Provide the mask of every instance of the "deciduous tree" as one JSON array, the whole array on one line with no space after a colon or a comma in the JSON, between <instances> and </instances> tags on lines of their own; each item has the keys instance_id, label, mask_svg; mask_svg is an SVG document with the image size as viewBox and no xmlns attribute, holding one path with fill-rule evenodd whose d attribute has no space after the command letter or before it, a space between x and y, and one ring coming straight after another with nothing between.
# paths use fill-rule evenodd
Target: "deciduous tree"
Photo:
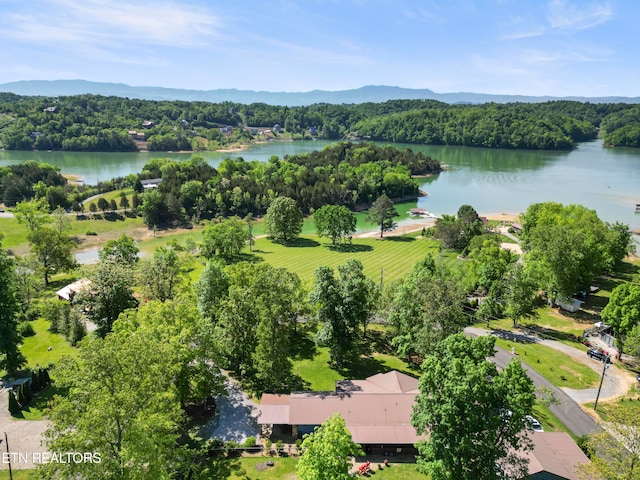
<instances>
[{"instance_id":1,"label":"deciduous tree","mask_svg":"<svg viewBox=\"0 0 640 480\"><path fill-rule=\"evenodd\" d=\"M134 239L126 234L122 234L117 240L109 240L99 252L99 257L101 261L111 260L117 263L132 267L137 263L139 250Z\"/></svg>"},{"instance_id":2,"label":"deciduous tree","mask_svg":"<svg viewBox=\"0 0 640 480\"><path fill-rule=\"evenodd\" d=\"M205 258L210 259L215 255L219 255L223 257L231 257L239 255L244 247L249 235L247 225L237 217L233 217L223 220L219 223L210 225L204 228L203 241L201 253Z\"/></svg>"},{"instance_id":3,"label":"deciduous tree","mask_svg":"<svg viewBox=\"0 0 640 480\"><path fill-rule=\"evenodd\" d=\"M605 430L589 434L586 444L590 457L591 463L581 466L579 470L590 479L621 480L629 480L640 478L640 416L633 407L613 406L607 413L607 420Z\"/></svg>"},{"instance_id":4,"label":"deciduous tree","mask_svg":"<svg viewBox=\"0 0 640 480\"><path fill-rule=\"evenodd\" d=\"M163 301L174 297L177 287L182 283L182 272L183 260L175 249L171 247L160 247L156 249L152 258L141 261L141 273L145 292L148 298Z\"/></svg>"},{"instance_id":5,"label":"deciduous tree","mask_svg":"<svg viewBox=\"0 0 640 480\"><path fill-rule=\"evenodd\" d=\"M270 235L273 240L285 242L297 238L300 234L302 230L303 220L303 216L302 212L294 200L288 197L277 197L271 203L264 218L264 224L265 232Z\"/></svg>"},{"instance_id":6,"label":"deciduous tree","mask_svg":"<svg viewBox=\"0 0 640 480\"><path fill-rule=\"evenodd\" d=\"M134 274L130 265L124 264L114 259L108 258L99 262L95 268L88 273L91 283L77 293L74 299L75 304L79 306L96 325L98 334L103 337L111 331L113 324L120 314L127 309L137 306L138 301L134 298L132 288L135 283Z\"/></svg>"},{"instance_id":7,"label":"deciduous tree","mask_svg":"<svg viewBox=\"0 0 640 480\"><path fill-rule=\"evenodd\" d=\"M468 321L464 313L465 291L460 278L443 264L436 264L432 257L426 257L423 261L419 262L397 290L389 315L389 321L396 329L396 334L391 342L397 349L399 354L405 356L416 354L423 358L432 351L436 344L450 335L461 332Z\"/></svg>"},{"instance_id":8,"label":"deciduous tree","mask_svg":"<svg viewBox=\"0 0 640 480\"><path fill-rule=\"evenodd\" d=\"M142 330L108 334L106 338L88 337L79 348L77 358L65 357L56 368L56 382L59 387L69 390L67 396L55 396L49 415L50 425L46 432L48 450L55 452L92 452L100 455L100 462L52 462L44 465L43 470L51 477L96 479L149 478L169 478L184 467L193 457L178 445L179 431L183 418L174 381L180 369L180 364L171 345L158 336Z\"/></svg>"},{"instance_id":9,"label":"deciduous tree","mask_svg":"<svg viewBox=\"0 0 640 480\"><path fill-rule=\"evenodd\" d=\"M296 473L300 480L347 480L351 478L349 471L352 464L350 457L364 454L358 444L354 443L350 433L347 429L344 420L338 413L326 420L326 421L312 433L306 436L303 441L301 447L303 453L296 467Z\"/></svg>"},{"instance_id":10,"label":"deciduous tree","mask_svg":"<svg viewBox=\"0 0 640 480\"><path fill-rule=\"evenodd\" d=\"M622 354L627 335L635 328L640 325L640 285L632 283L623 283L614 288L607 304L603 310L601 316L603 321L612 326L616 335L616 339L619 350Z\"/></svg>"},{"instance_id":11,"label":"deciduous tree","mask_svg":"<svg viewBox=\"0 0 640 480\"><path fill-rule=\"evenodd\" d=\"M318 236L330 237L334 246L339 242L356 231L356 218L348 208L344 206L334 205L326 205L315 211L313 216Z\"/></svg>"},{"instance_id":12,"label":"deciduous tree","mask_svg":"<svg viewBox=\"0 0 640 480\"><path fill-rule=\"evenodd\" d=\"M418 394L412 417L412 423L419 435L427 435L428 439L418 442L418 470L429 474L433 480L523 478L527 472L527 461L518 455L518 451L529 447L530 440L525 436L528 425L525 416L530 414L535 400L533 383L528 377L517 360L511 361L504 370L498 371L497 366L486 358L494 355L494 337L470 338L461 333L446 338L423 362Z\"/></svg>"}]
</instances>

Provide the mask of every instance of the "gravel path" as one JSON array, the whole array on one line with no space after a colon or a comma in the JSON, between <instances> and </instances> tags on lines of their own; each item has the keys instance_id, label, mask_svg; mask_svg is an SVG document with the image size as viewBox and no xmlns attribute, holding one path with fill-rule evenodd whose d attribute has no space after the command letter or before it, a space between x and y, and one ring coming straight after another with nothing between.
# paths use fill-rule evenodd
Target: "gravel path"
<instances>
[{"instance_id":1,"label":"gravel path","mask_svg":"<svg viewBox=\"0 0 640 480\"><path fill-rule=\"evenodd\" d=\"M11 460L11 466L13 470L26 469L31 469L35 467L33 461L33 454L43 453L48 450L43 446L41 441L44 437L44 433L49 423L45 420L35 421L19 420L13 419L7 409L8 401L8 390L4 389L0 391L0 438L2 442L0 445L0 450L6 453L6 446L4 442L4 432L6 432L9 442L10 452L13 454ZM4 463L0 457L0 471L8 470L8 464Z\"/></svg>"}]
</instances>

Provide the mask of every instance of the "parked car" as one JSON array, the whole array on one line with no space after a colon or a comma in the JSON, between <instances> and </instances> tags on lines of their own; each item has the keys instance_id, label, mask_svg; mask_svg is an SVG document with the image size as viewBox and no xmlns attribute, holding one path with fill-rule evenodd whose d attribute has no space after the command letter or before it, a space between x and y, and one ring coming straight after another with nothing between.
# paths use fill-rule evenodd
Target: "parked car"
<instances>
[{"instance_id":1,"label":"parked car","mask_svg":"<svg viewBox=\"0 0 640 480\"><path fill-rule=\"evenodd\" d=\"M596 349L590 349L586 352L588 356L604 362L605 360L608 364L611 361L609 355L606 354Z\"/></svg>"},{"instance_id":2,"label":"parked car","mask_svg":"<svg viewBox=\"0 0 640 480\"><path fill-rule=\"evenodd\" d=\"M526 418L529 422L531 426L531 427L534 431L543 432L544 432L544 430L539 421L535 418L530 415L527 415Z\"/></svg>"}]
</instances>

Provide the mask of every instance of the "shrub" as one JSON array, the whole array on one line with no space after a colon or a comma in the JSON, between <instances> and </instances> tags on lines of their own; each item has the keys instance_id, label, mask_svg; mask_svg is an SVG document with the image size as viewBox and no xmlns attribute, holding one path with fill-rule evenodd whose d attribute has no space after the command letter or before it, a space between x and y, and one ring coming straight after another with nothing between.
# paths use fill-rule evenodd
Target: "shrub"
<instances>
[{"instance_id":1,"label":"shrub","mask_svg":"<svg viewBox=\"0 0 640 480\"><path fill-rule=\"evenodd\" d=\"M18 326L18 333L23 337L27 337L35 335L35 332L32 325L29 321L22 321Z\"/></svg>"},{"instance_id":2,"label":"shrub","mask_svg":"<svg viewBox=\"0 0 640 480\"><path fill-rule=\"evenodd\" d=\"M26 317L28 321L33 321L40 317L41 312L38 306L30 305L27 309L25 313Z\"/></svg>"},{"instance_id":3,"label":"shrub","mask_svg":"<svg viewBox=\"0 0 640 480\"><path fill-rule=\"evenodd\" d=\"M256 445L256 438L252 436L251 436L247 438L244 443L244 447L249 448L255 447Z\"/></svg>"},{"instance_id":4,"label":"shrub","mask_svg":"<svg viewBox=\"0 0 640 480\"><path fill-rule=\"evenodd\" d=\"M85 235L88 236L97 236L97 232L93 231L87 231Z\"/></svg>"}]
</instances>

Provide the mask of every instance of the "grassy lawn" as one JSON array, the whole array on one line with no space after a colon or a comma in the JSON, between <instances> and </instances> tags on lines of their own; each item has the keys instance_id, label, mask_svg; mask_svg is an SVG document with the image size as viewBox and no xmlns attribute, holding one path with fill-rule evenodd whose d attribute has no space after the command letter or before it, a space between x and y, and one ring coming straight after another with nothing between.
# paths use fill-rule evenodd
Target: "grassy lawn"
<instances>
[{"instance_id":1,"label":"grassy lawn","mask_svg":"<svg viewBox=\"0 0 640 480\"><path fill-rule=\"evenodd\" d=\"M34 395L34 398L28 408L21 411L19 415L13 417L16 419L27 420L42 420L46 416L49 404L55 394L61 394L60 390L55 388L53 385Z\"/></svg>"},{"instance_id":2,"label":"grassy lawn","mask_svg":"<svg viewBox=\"0 0 640 480\"><path fill-rule=\"evenodd\" d=\"M316 346L314 340L314 332L308 332L297 339L291 354L293 366L292 371L303 380L306 389L318 391L335 391L335 380L350 379L363 379L376 374L396 370L415 377L419 375L418 368L391 354L387 346L384 331L379 325L370 325L365 343L361 340L355 350L362 352L368 352L368 354L357 356L347 361L344 367L340 368L330 366L328 348Z\"/></svg>"},{"instance_id":3,"label":"grassy lawn","mask_svg":"<svg viewBox=\"0 0 640 480\"><path fill-rule=\"evenodd\" d=\"M263 457L242 457L240 458L230 459L220 465L217 474L215 478L235 480L252 480L256 479L265 480L296 480L295 469L298 459L296 458L281 458L277 457L273 458ZM374 470L376 479L389 480L426 480L430 477L417 472L415 464L393 464L389 467L379 471L376 464ZM266 462L269 459L273 460L274 466L262 471L258 471L256 465Z\"/></svg>"},{"instance_id":4,"label":"grassy lawn","mask_svg":"<svg viewBox=\"0 0 640 480\"><path fill-rule=\"evenodd\" d=\"M62 357L66 355L76 355L76 349L69 344L61 335L48 332L49 322L43 319L39 319L32 322L33 327L36 334L23 340L23 344L21 350L27 359L27 367L45 366L50 363L54 363ZM48 350L50 346L52 350Z\"/></svg>"},{"instance_id":5,"label":"grassy lawn","mask_svg":"<svg viewBox=\"0 0 640 480\"><path fill-rule=\"evenodd\" d=\"M26 480L37 479L41 478L37 473L36 469L28 470L20 470L12 469L12 476L13 480ZM8 468L3 465L0 471L0 480L9 480L10 478Z\"/></svg>"},{"instance_id":6,"label":"grassy lawn","mask_svg":"<svg viewBox=\"0 0 640 480\"><path fill-rule=\"evenodd\" d=\"M500 339L498 337L495 344L509 351L514 346L520 359L537 372L543 376L553 384L558 387L567 387L575 389L581 389L597 387L600 377L594 370L551 348L543 345L535 344L528 344Z\"/></svg>"},{"instance_id":7,"label":"grassy lawn","mask_svg":"<svg viewBox=\"0 0 640 480\"><path fill-rule=\"evenodd\" d=\"M597 413L604 422L609 420L608 416L615 410L625 410L634 415L640 415L640 396L621 399L614 401L607 401L599 402ZM585 405L592 410L594 406L594 403L589 403Z\"/></svg>"},{"instance_id":8,"label":"grassy lawn","mask_svg":"<svg viewBox=\"0 0 640 480\"><path fill-rule=\"evenodd\" d=\"M259 260L267 262L275 267L283 267L299 275L305 284L311 286L314 271L320 266L336 267L345 263L352 258L358 258L363 264L365 274L376 281L384 274L384 281L401 278L408 273L417 261L423 258L429 253L437 255L439 243L433 240L419 239L410 236L388 237L383 240L371 238L358 238L353 240L353 244L343 250L333 249L328 241L312 235L306 235L287 246L272 242L266 238L256 239L253 255Z\"/></svg>"}]
</instances>

